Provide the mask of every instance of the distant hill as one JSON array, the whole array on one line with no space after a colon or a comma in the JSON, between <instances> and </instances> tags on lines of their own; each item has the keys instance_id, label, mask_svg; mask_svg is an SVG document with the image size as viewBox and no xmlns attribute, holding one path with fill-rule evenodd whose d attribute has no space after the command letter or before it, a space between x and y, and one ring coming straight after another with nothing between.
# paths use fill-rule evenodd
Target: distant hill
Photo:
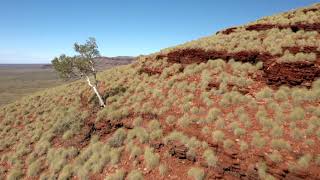
<instances>
[{"instance_id":1,"label":"distant hill","mask_svg":"<svg viewBox=\"0 0 320 180\"><path fill-rule=\"evenodd\" d=\"M103 70L109 68L111 68L115 66L131 64L135 59L135 57L127 56L118 56L116 57L101 57L96 60L98 67L99 70Z\"/></svg>"},{"instance_id":2,"label":"distant hill","mask_svg":"<svg viewBox=\"0 0 320 180\"><path fill-rule=\"evenodd\" d=\"M132 63L134 61L135 57L129 56L119 56L115 57L101 57L96 59L97 66L99 71L114 67L114 66L125 65ZM43 68L52 68L52 65L50 64L46 64L41 67Z\"/></svg>"},{"instance_id":3,"label":"distant hill","mask_svg":"<svg viewBox=\"0 0 320 180\"><path fill-rule=\"evenodd\" d=\"M261 179L315 180L320 178L320 11L320 3L310 6L271 16L237 27L228 28L210 36L198 39L145 56L140 56L130 64L111 68L98 73L98 89L107 105L104 109L100 107L94 94L83 79L34 93L0 108L0 179L59 179L154 180L179 179L183 180L240 179L256 180ZM107 60L105 64L115 64L130 61L116 60ZM5 89L13 90L14 84ZM10 79L6 82L15 82Z\"/></svg>"}]
</instances>

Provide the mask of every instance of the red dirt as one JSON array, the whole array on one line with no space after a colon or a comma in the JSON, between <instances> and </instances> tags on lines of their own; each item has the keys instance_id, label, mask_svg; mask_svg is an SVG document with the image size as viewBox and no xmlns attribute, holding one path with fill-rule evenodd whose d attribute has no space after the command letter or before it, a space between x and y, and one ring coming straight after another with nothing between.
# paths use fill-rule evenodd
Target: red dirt
<instances>
[{"instance_id":1,"label":"red dirt","mask_svg":"<svg viewBox=\"0 0 320 180\"><path fill-rule=\"evenodd\" d=\"M315 31L320 32L320 23L307 24L297 23L296 24L290 25L286 25L268 24L258 24L250 25L246 27L246 30L251 31L262 31L274 28L285 29L289 28L294 32L296 32L300 30L309 31Z\"/></svg>"},{"instance_id":2,"label":"red dirt","mask_svg":"<svg viewBox=\"0 0 320 180\"><path fill-rule=\"evenodd\" d=\"M263 70L264 74L262 80L266 82L270 85L274 85L279 86L285 84L290 86L303 85L310 86L313 81L320 76L320 69L319 65L315 64L310 64L309 62L289 63L276 63L276 59L280 56L273 56L269 53L263 52L244 51L236 53L229 53L222 51L217 51L213 50L207 51L200 49L180 49L182 50L172 51L165 55L158 55L155 59L160 59L167 56L169 63L180 63L184 65L193 63L197 63L206 62L211 59L216 59L220 58L227 61L233 59L237 61L255 63L259 61L264 62ZM316 47L311 47L307 46L305 47L284 47L284 50L288 50L293 53L304 52L308 53L313 52L317 54L319 59L320 55L320 52L317 51ZM150 68L147 73L155 74L153 73L159 74L161 70L155 70L151 71Z\"/></svg>"},{"instance_id":3,"label":"red dirt","mask_svg":"<svg viewBox=\"0 0 320 180\"><path fill-rule=\"evenodd\" d=\"M263 68L264 72L264 76L266 80L267 84L278 85L286 84L294 86L297 85L304 85L308 87L310 87L312 83L316 78L320 77L320 69L319 65L305 62L289 63L279 63L275 62L270 64L265 64Z\"/></svg>"},{"instance_id":4,"label":"red dirt","mask_svg":"<svg viewBox=\"0 0 320 180\"><path fill-rule=\"evenodd\" d=\"M270 24L256 24L250 25L245 28L248 31L263 31L268 30L273 28L284 29L290 29L294 32L296 32L300 30L309 31L315 31L320 32L320 23L307 24L299 23L295 23L297 24L289 25ZM227 35L233 33L237 27L232 27L218 32L215 34L225 34ZM308 11L315 11L319 10L317 9L313 8L315 9L311 9Z\"/></svg>"}]
</instances>

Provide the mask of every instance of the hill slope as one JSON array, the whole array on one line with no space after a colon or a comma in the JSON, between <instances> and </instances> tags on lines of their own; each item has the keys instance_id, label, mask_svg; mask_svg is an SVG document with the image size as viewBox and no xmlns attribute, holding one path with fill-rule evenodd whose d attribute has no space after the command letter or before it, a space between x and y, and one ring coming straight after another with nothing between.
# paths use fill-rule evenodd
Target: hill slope
<instances>
[{"instance_id":1,"label":"hill slope","mask_svg":"<svg viewBox=\"0 0 320 180\"><path fill-rule=\"evenodd\" d=\"M173 47L148 56L141 56L134 64L113 68L99 74L100 83L99 88L107 103L107 108L99 109L94 95L82 80L40 92L3 107L0 112L0 178L17 179L126 179L130 180L145 179L317 179L320 175L320 80L315 80L319 77L320 27L320 4L269 17L246 25L221 31L214 35Z\"/></svg>"}]
</instances>

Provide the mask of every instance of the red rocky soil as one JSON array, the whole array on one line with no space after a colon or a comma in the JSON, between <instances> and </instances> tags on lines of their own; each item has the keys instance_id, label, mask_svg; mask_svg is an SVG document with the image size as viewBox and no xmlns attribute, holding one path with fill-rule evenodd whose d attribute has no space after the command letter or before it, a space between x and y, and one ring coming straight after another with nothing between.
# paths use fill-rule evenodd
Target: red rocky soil
<instances>
[{"instance_id":1,"label":"red rocky soil","mask_svg":"<svg viewBox=\"0 0 320 180\"><path fill-rule=\"evenodd\" d=\"M229 53L225 51L217 51L213 50L207 51L200 49L182 49L170 52L165 55L162 54L157 56L156 59L159 60L166 57L169 63L179 63L185 65L193 63L197 63L206 62L211 59L216 59L220 58L227 61L233 59L237 61L255 63L261 60L264 64L262 71L264 72L263 79L267 84L279 86L284 84L291 86L302 85L309 86L316 78L320 77L320 52L314 47L285 47L284 50L288 50L293 53L304 52L308 53L313 52L317 54L318 60L314 63L307 62L287 63L277 63L276 61L279 56L273 56L267 52L263 52L245 51L234 53ZM148 67L144 67L141 71L150 74L161 74L161 69L153 69Z\"/></svg>"}]
</instances>

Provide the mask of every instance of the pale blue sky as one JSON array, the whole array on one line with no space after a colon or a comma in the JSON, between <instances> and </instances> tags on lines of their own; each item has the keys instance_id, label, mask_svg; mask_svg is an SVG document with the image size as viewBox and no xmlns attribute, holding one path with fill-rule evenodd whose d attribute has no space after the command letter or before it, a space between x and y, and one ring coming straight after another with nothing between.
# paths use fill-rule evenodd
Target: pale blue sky
<instances>
[{"instance_id":1,"label":"pale blue sky","mask_svg":"<svg viewBox=\"0 0 320 180\"><path fill-rule=\"evenodd\" d=\"M227 0L219 1L205 0L89 0L0 0L0 63L49 63L53 57L64 53L72 55L72 47L74 42L82 42L91 36L96 37L101 54L105 56L109 56L149 54L166 47L171 46L214 33L219 30L228 27L243 24L265 16L312 4L318 2L314 0Z\"/></svg>"}]
</instances>

